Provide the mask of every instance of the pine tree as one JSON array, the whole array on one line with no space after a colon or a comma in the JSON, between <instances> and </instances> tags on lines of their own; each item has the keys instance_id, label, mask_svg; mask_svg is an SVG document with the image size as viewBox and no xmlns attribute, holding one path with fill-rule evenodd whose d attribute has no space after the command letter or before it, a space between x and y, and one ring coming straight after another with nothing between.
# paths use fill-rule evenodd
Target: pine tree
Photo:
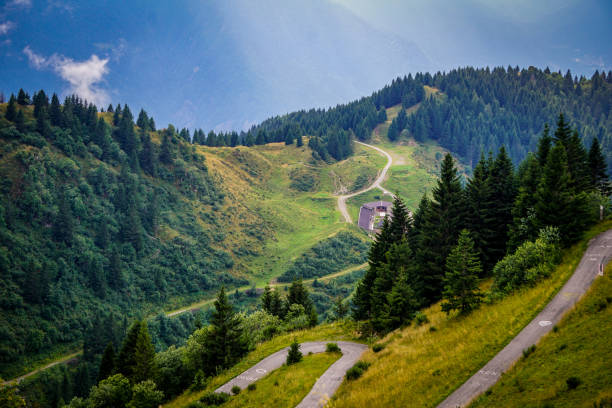
<instances>
[{"instance_id":1,"label":"pine tree","mask_svg":"<svg viewBox=\"0 0 612 408\"><path fill-rule=\"evenodd\" d=\"M478 277L482 272L482 268L476 251L468 230L462 230L459 236L458 243L448 256L446 264L446 271L444 279L444 285L443 298L445 301L441 306L443 311L449 312L453 310L458 310L462 313L466 313L478 307L481 301L482 295L479 291L478 286Z\"/></svg>"},{"instance_id":2,"label":"pine tree","mask_svg":"<svg viewBox=\"0 0 612 408\"><path fill-rule=\"evenodd\" d=\"M13 94L11 94L11 96L9 100L5 114L5 118L10 121L14 122L16 118L17 114L16 100Z\"/></svg>"},{"instance_id":3,"label":"pine tree","mask_svg":"<svg viewBox=\"0 0 612 408\"><path fill-rule=\"evenodd\" d=\"M496 262L504 256L506 252L506 245L509 227L512 222L512 208L516 194L513 165L504 148L502 145L494 162L489 171L489 175L487 179L487 184L489 184L490 197L486 204L486 216L490 224L488 228L492 233L489 237L485 237L486 245L483 249L483 264L485 271L491 271Z\"/></svg>"},{"instance_id":4,"label":"pine tree","mask_svg":"<svg viewBox=\"0 0 612 408\"><path fill-rule=\"evenodd\" d=\"M57 95L54 93L52 96L50 105L49 110L49 118L52 126L59 126L63 123L62 110Z\"/></svg>"},{"instance_id":5,"label":"pine tree","mask_svg":"<svg viewBox=\"0 0 612 408\"><path fill-rule=\"evenodd\" d=\"M552 139L549 133L550 132L548 124L545 124L543 133L538 143L537 153L536 155L540 165L542 167L546 165L547 157L552 145Z\"/></svg>"},{"instance_id":6,"label":"pine tree","mask_svg":"<svg viewBox=\"0 0 612 408\"><path fill-rule=\"evenodd\" d=\"M124 340L116 361L116 372L122 374L128 378L132 378L134 374L134 368L136 364L136 352L138 339L142 326L142 322L136 320L130 327Z\"/></svg>"},{"instance_id":7,"label":"pine tree","mask_svg":"<svg viewBox=\"0 0 612 408\"><path fill-rule=\"evenodd\" d=\"M464 193L451 155L447 154L442 162L440 179L433 191L433 198L429 204L427 213L425 215L417 258L422 269L421 273L424 283L423 296L429 303L439 299L442 291L444 272L447 257L454 245L465 222L465 206Z\"/></svg>"},{"instance_id":8,"label":"pine tree","mask_svg":"<svg viewBox=\"0 0 612 408\"><path fill-rule=\"evenodd\" d=\"M286 360L286 364L288 365L292 365L297 363L301 361L303 357L303 356L300 350L300 346L296 339L294 339L290 346L287 356Z\"/></svg>"},{"instance_id":9,"label":"pine tree","mask_svg":"<svg viewBox=\"0 0 612 408\"><path fill-rule=\"evenodd\" d=\"M261 297L262 309L271 314L273 314L272 311L272 292L269 286L267 284L264 289L264 292Z\"/></svg>"},{"instance_id":10,"label":"pine tree","mask_svg":"<svg viewBox=\"0 0 612 408\"><path fill-rule=\"evenodd\" d=\"M309 315L314 308L313 302L310 298L309 293L305 286L303 284L302 279L295 279L292 283L289 289L289 292L287 296L287 305L298 304L302 305L307 315Z\"/></svg>"},{"instance_id":11,"label":"pine tree","mask_svg":"<svg viewBox=\"0 0 612 408\"><path fill-rule=\"evenodd\" d=\"M139 158L140 160L140 166L144 172L153 177L157 177L157 158L154 146L152 142L149 133L146 131L142 131L140 138L142 143L142 147Z\"/></svg>"},{"instance_id":12,"label":"pine tree","mask_svg":"<svg viewBox=\"0 0 612 408\"><path fill-rule=\"evenodd\" d=\"M576 193L589 190L591 182L590 182L587 151L584 147L577 131L573 131L566 145L566 151L569 171L571 179L571 186Z\"/></svg>"},{"instance_id":13,"label":"pine tree","mask_svg":"<svg viewBox=\"0 0 612 408\"><path fill-rule=\"evenodd\" d=\"M212 313L209 328L205 341L207 370L211 373L215 373L222 369L230 366L245 354L248 348L248 343L243 332L239 316L234 313L232 305L230 304L223 287L222 287L214 303L215 309Z\"/></svg>"},{"instance_id":14,"label":"pine tree","mask_svg":"<svg viewBox=\"0 0 612 408\"><path fill-rule=\"evenodd\" d=\"M304 145L303 138L300 134L297 138L296 147L302 147Z\"/></svg>"},{"instance_id":15,"label":"pine tree","mask_svg":"<svg viewBox=\"0 0 612 408\"><path fill-rule=\"evenodd\" d=\"M62 192L59 199L58 210L53 227L53 236L56 241L64 243L69 246L72 245L74 229L74 220L71 207L66 196L66 192Z\"/></svg>"},{"instance_id":16,"label":"pine tree","mask_svg":"<svg viewBox=\"0 0 612 408\"><path fill-rule=\"evenodd\" d=\"M607 172L607 168L604 156L603 156L598 139L594 137L588 156L588 164L590 179L590 184L592 188L600 192L604 196L609 196L612 192L612 187Z\"/></svg>"},{"instance_id":17,"label":"pine tree","mask_svg":"<svg viewBox=\"0 0 612 408\"><path fill-rule=\"evenodd\" d=\"M20 89L18 93L17 102L18 104L23 106L31 104L30 103L30 98L28 94L22 89Z\"/></svg>"},{"instance_id":18,"label":"pine tree","mask_svg":"<svg viewBox=\"0 0 612 408\"><path fill-rule=\"evenodd\" d=\"M14 122L16 127L19 132L24 133L28 130L27 129L23 112L20 108L16 114Z\"/></svg>"},{"instance_id":19,"label":"pine tree","mask_svg":"<svg viewBox=\"0 0 612 408\"><path fill-rule=\"evenodd\" d=\"M97 379L98 382L107 378L114 373L115 367L115 353L113 343L109 342L106 347L103 354L102 359L100 363L99 371Z\"/></svg>"},{"instance_id":20,"label":"pine tree","mask_svg":"<svg viewBox=\"0 0 612 408\"><path fill-rule=\"evenodd\" d=\"M139 127L144 131L147 131L149 127L149 119L147 113L143 110L145 109L141 109L136 124Z\"/></svg>"},{"instance_id":21,"label":"pine tree","mask_svg":"<svg viewBox=\"0 0 612 408\"><path fill-rule=\"evenodd\" d=\"M539 228L550 226L558 227L561 235L562 244L568 245L581 237L588 221L585 193L575 195L571 185L571 178L568 170L566 153L563 145L559 144L552 148L548 158L546 166L543 170L543 175L536 193L536 204L535 209Z\"/></svg>"},{"instance_id":22,"label":"pine tree","mask_svg":"<svg viewBox=\"0 0 612 408\"><path fill-rule=\"evenodd\" d=\"M402 269L391 291L387 296L388 312L388 320L389 328L392 329L402 326L410 322L415 311L418 309L419 303L415 292L408 282L408 274Z\"/></svg>"},{"instance_id":23,"label":"pine tree","mask_svg":"<svg viewBox=\"0 0 612 408\"><path fill-rule=\"evenodd\" d=\"M482 153L480 159L474 170L473 176L469 181L466 188L468 213L466 220L475 244L475 247L479 254L481 261L489 254L487 253L488 239L493 235L492 226L492 222L487 207L491 200L491 186L489 182L489 170L488 162Z\"/></svg>"},{"instance_id":24,"label":"pine tree","mask_svg":"<svg viewBox=\"0 0 612 408\"><path fill-rule=\"evenodd\" d=\"M174 150L172 144L171 136L168 131L164 131L163 134L159 157L160 162L169 165L173 164L174 158Z\"/></svg>"},{"instance_id":25,"label":"pine tree","mask_svg":"<svg viewBox=\"0 0 612 408\"><path fill-rule=\"evenodd\" d=\"M530 153L527 157L521 164L518 171L518 189L512 210L513 221L509 229L508 240L508 250L510 252L517 248L520 244L526 241L532 241L537 238L538 232L537 220L535 213L536 198L534 193L537 189L540 181L542 170L538 159L535 155Z\"/></svg>"},{"instance_id":26,"label":"pine tree","mask_svg":"<svg viewBox=\"0 0 612 408\"><path fill-rule=\"evenodd\" d=\"M411 220L403 200L396 194L393 204L392 215L390 226L390 238L391 242L395 243L407 238L411 227Z\"/></svg>"},{"instance_id":27,"label":"pine tree","mask_svg":"<svg viewBox=\"0 0 612 408\"><path fill-rule=\"evenodd\" d=\"M139 332L136 340L134 352L134 364L132 368L132 376L130 379L133 383L137 383L155 378L157 371L157 367L155 361L155 352L148 329L146 322L142 321Z\"/></svg>"},{"instance_id":28,"label":"pine tree","mask_svg":"<svg viewBox=\"0 0 612 408\"><path fill-rule=\"evenodd\" d=\"M560 112L557 123L557 128L554 135L554 140L556 144L562 144L565 148L568 143L572 133L569 124L565 120L564 114Z\"/></svg>"},{"instance_id":29,"label":"pine tree","mask_svg":"<svg viewBox=\"0 0 612 408\"><path fill-rule=\"evenodd\" d=\"M109 286L115 290L120 290L123 288L125 283L123 277L122 269L121 260L120 254L116 246L114 246L110 256L109 264L109 268L108 279Z\"/></svg>"}]
</instances>

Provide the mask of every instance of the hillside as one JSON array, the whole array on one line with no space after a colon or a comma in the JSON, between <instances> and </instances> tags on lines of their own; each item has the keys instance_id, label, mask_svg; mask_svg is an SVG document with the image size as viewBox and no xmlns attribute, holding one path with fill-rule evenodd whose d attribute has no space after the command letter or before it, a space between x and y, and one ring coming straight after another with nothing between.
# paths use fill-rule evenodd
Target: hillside
<instances>
[{"instance_id":1,"label":"hillside","mask_svg":"<svg viewBox=\"0 0 612 408\"><path fill-rule=\"evenodd\" d=\"M1 278L2 317L1 376L11 378L43 357L74 349L102 321L126 322L137 316L147 316L211 296L222 284L229 287L260 285L281 274L307 249L345 229L352 236L359 232L340 222L332 194L342 188L351 190L375 176L382 157L358 146L351 158L331 165L312 161L310 148L272 144L250 147L211 147L188 144L172 127L159 131L135 126L131 132L113 119L113 113L98 113L96 118L80 100L67 100L73 104L62 109L74 115L60 123L47 122L44 129L39 129L33 106L17 105L18 124L5 120L6 104L0 106L0 171L3 181L1 200L2 269L11 272ZM138 154L130 158L126 152L131 148L121 132L136 141ZM169 148L170 158L163 162L160 157L164 148ZM193 319L184 321L187 330Z\"/></svg>"}]
</instances>

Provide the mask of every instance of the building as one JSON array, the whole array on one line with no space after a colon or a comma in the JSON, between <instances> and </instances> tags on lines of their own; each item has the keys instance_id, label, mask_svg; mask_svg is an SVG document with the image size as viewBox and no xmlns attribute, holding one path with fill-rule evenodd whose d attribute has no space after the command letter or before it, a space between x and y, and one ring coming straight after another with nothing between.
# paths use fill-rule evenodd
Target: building
<instances>
[{"instance_id":1,"label":"building","mask_svg":"<svg viewBox=\"0 0 612 408\"><path fill-rule=\"evenodd\" d=\"M370 232L377 232L380 230L383 221L385 217L392 217L392 203L384 201L376 201L363 204L360 209L358 222L358 226Z\"/></svg>"}]
</instances>

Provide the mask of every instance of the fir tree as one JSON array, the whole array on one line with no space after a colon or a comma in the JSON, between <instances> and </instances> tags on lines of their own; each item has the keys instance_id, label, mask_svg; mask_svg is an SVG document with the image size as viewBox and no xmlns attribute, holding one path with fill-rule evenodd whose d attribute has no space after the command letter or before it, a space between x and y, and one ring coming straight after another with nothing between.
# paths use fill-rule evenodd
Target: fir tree
<instances>
[{"instance_id":1,"label":"fir tree","mask_svg":"<svg viewBox=\"0 0 612 408\"><path fill-rule=\"evenodd\" d=\"M612 186L608 177L605 159L601 151L599 142L597 138L594 138L588 155L588 166L590 178L590 184L592 188L600 192L604 196L609 196L612 192Z\"/></svg>"},{"instance_id":2,"label":"fir tree","mask_svg":"<svg viewBox=\"0 0 612 408\"><path fill-rule=\"evenodd\" d=\"M174 158L174 153L172 143L171 136L168 131L164 131L163 134L159 157L160 162L169 165L173 164Z\"/></svg>"},{"instance_id":3,"label":"fir tree","mask_svg":"<svg viewBox=\"0 0 612 408\"><path fill-rule=\"evenodd\" d=\"M141 133L142 148L139 155L140 162L140 166L144 172L153 177L157 177L157 158L154 146L151 140L150 136L148 132L145 131Z\"/></svg>"},{"instance_id":4,"label":"fir tree","mask_svg":"<svg viewBox=\"0 0 612 408\"><path fill-rule=\"evenodd\" d=\"M264 292L261 297L262 309L271 314L273 314L272 311L272 292L269 286L267 284L264 289Z\"/></svg>"},{"instance_id":5,"label":"fir tree","mask_svg":"<svg viewBox=\"0 0 612 408\"><path fill-rule=\"evenodd\" d=\"M134 374L134 368L136 364L136 355L137 343L143 323L139 321L135 321L129 329L124 340L116 361L116 372L122 374L128 378L132 378Z\"/></svg>"},{"instance_id":6,"label":"fir tree","mask_svg":"<svg viewBox=\"0 0 612 408\"><path fill-rule=\"evenodd\" d=\"M24 133L25 133L27 129L26 127L25 118L22 110L20 108L16 113L14 122L16 127L19 132Z\"/></svg>"},{"instance_id":7,"label":"fir tree","mask_svg":"<svg viewBox=\"0 0 612 408\"><path fill-rule=\"evenodd\" d=\"M462 313L466 313L478 307L481 301L482 295L479 291L478 286L478 277L482 272L482 268L468 230L462 230L459 236L458 243L448 256L446 264L446 271L444 279L444 285L443 298L445 301L441 306L443 311L448 313L452 310L458 310Z\"/></svg>"},{"instance_id":8,"label":"fir tree","mask_svg":"<svg viewBox=\"0 0 612 408\"><path fill-rule=\"evenodd\" d=\"M130 379L133 383L137 383L155 378L157 373L157 367L155 361L155 352L148 329L146 322L142 322L140 328L135 344L134 355L134 364L132 367L132 376Z\"/></svg>"},{"instance_id":9,"label":"fir tree","mask_svg":"<svg viewBox=\"0 0 612 408\"><path fill-rule=\"evenodd\" d=\"M147 113L143 110L145 109L141 109L136 124L139 127L144 131L147 131L149 127L149 119Z\"/></svg>"},{"instance_id":10,"label":"fir tree","mask_svg":"<svg viewBox=\"0 0 612 408\"><path fill-rule=\"evenodd\" d=\"M49 118L52 126L59 126L63 123L61 104L60 106L59 100L55 92L52 96L50 105L49 110Z\"/></svg>"},{"instance_id":11,"label":"fir tree","mask_svg":"<svg viewBox=\"0 0 612 408\"><path fill-rule=\"evenodd\" d=\"M473 176L469 181L466 188L468 210L466 219L477 250L482 261L488 254L487 250L488 240L493 234L491 216L487 210L487 206L491 200L491 184L488 182L490 169L489 170L488 162L482 153L480 159L474 170Z\"/></svg>"},{"instance_id":12,"label":"fir tree","mask_svg":"<svg viewBox=\"0 0 612 408\"><path fill-rule=\"evenodd\" d=\"M287 305L289 306L293 304L299 304L303 306L305 311L309 315L314 308L313 304L308 292L301 279L298 279L293 281L289 289L289 292L287 296Z\"/></svg>"},{"instance_id":13,"label":"fir tree","mask_svg":"<svg viewBox=\"0 0 612 408\"><path fill-rule=\"evenodd\" d=\"M567 146L572 133L569 124L565 120L564 114L560 112L557 123L557 128L554 135L554 140L556 144L560 144L565 147Z\"/></svg>"},{"instance_id":14,"label":"fir tree","mask_svg":"<svg viewBox=\"0 0 612 408\"><path fill-rule=\"evenodd\" d=\"M398 242L407 238L411 227L411 220L403 200L396 194L393 204L392 215L393 213L390 224L390 238L391 242Z\"/></svg>"},{"instance_id":15,"label":"fir tree","mask_svg":"<svg viewBox=\"0 0 612 408\"><path fill-rule=\"evenodd\" d=\"M296 147L302 147L304 145L303 138L300 134L297 138Z\"/></svg>"},{"instance_id":16,"label":"fir tree","mask_svg":"<svg viewBox=\"0 0 612 408\"><path fill-rule=\"evenodd\" d=\"M566 146L566 151L569 171L571 179L571 186L576 193L589 190L591 183L588 166L588 156L577 131L574 131L567 142Z\"/></svg>"},{"instance_id":17,"label":"fir tree","mask_svg":"<svg viewBox=\"0 0 612 408\"><path fill-rule=\"evenodd\" d=\"M5 113L5 118L10 121L14 122L16 118L17 114L16 100L13 94L11 94Z\"/></svg>"},{"instance_id":18,"label":"fir tree","mask_svg":"<svg viewBox=\"0 0 612 408\"><path fill-rule=\"evenodd\" d=\"M114 373L115 367L115 353L113 343L109 342L106 347L103 354L102 359L100 363L99 371L97 381L99 382L107 378Z\"/></svg>"},{"instance_id":19,"label":"fir tree","mask_svg":"<svg viewBox=\"0 0 612 408\"><path fill-rule=\"evenodd\" d=\"M548 124L545 124L543 132L541 138L539 139L537 151L536 155L539 163L542 167L546 165L547 157L552 145L552 139L549 134L550 132Z\"/></svg>"},{"instance_id":20,"label":"fir tree","mask_svg":"<svg viewBox=\"0 0 612 408\"><path fill-rule=\"evenodd\" d=\"M433 191L433 198L424 217L424 223L417 257L422 270L422 277L424 281L423 296L427 301L432 302L440 297L442 290L445 264L448 255L454 246L465 221L465 206L464 193L451 155L447 154L442 162L440 179Z\"/></svg>"},{"instance_id":21,"label":"fir tree","mask_svg":"<svg viewBox=\"0 0 612 408\"><path fill-rule=\"evenodd\" d=\"M509 252L517 248L523 241L534 241L538 234L538 227L535 212L536 198L535 191L537 190L541 176L541 167L538 158L533 154L529 154L521 164L518 171L518 184L519 186L512 210L513 221L509 229L508 238L508 248Z\"/></svg>"},{"instance_id":22,"label":"fir tree","mask_svg":"<svg viewBox=\"0 0 612 408\"><path fill-rule=\"evenodd\" d=\"M287 356L286 360L286 364L288 365L292 365L297 363L301 361L303 357L303 356L300 350L300 346L296 339L294 339L290 346Z\"/></svg>"},{"instance_id":23,"label":"fir tree","mask_svg":"<svg viewBox=\"0 0 612 408\"><path fill-rule=\"evenodd\" d=\"M58 207L58 212L53 225L53 236L56 241L64 243L69 246L72 244L74 229L74 220L71 207L66 196L67 195L64 191L60 196Z\"/></svg>"},{"instance_id":24,"label":"fir tree","mask_svg":"<svg viewBox=\"0 0 612 408\"><path fill-rule=\"evenodd\" d=\"M23 106L31 104L30 103L30 98L28 94L22 89L20 89L18 93L17 102L18 104Z\"/></svg>"},{"instance_id":25,"label":"fir tree","mask_svg":"<svg viewBox=\"0 0 612 408\"><path fill-rule=\"evenodd\" d=\"M568 245L581 237L588 221L585 193L574 194L571 184L571 178L568 170L566 153L563 145L559 144L552 148L549 157L536 193L536 204L535 208L539 228L550 226L558 227L561 235L561 239L564 245Z\"/></svg>"},{"instance_id":26,"label":"fir tree","mask_svg":"<svg viewBox=\"0 0 612 408\"><path fill-rule=\"evenodd\" d=\"M212 312L209 329L206 336L205 343L207 367L210 373L215 373L222 369L230 366L245 354L248 348L248 343L243 332L239 316L234 313L232 305L229 302L223 287L222 287L214 303L215 308Z\"/></svg>"}]
</instances>

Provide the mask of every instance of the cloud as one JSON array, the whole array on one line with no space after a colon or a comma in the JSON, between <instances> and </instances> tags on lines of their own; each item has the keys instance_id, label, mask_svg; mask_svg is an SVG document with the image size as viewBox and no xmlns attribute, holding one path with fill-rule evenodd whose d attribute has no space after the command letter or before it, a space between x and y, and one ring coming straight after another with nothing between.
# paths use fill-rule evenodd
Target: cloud
<instances>
[{"instance_id":1,"label":"cloud","mask_svg":"<svg viewBox=\"0 0 612 408\"><path fill-rule=\"evenodd\" d=\"M73 93L97 105L102 106L108 103L110 99L108 93L97 85L102 81L104 76L109 72L107 65L109 58L100 59L97 55L93 54L88 60L82 61L74 61L73 59L55 54L49 57L45 57L36 53L27 45L23 51L26 55L34 68L38 70L45 69L51 69L70 84L68 92Z\"/></svg>"},{"instance_id":2,"label":"cloud","mask_svg":"<svg viewBox=\"0 0 612 408\"><path fill-rule=\"evenodd\" d=\"M127 42L124 38L120 38L117 44L107 43L95 43L94 46L99 49L103 51L110 56L113 61L118 61L126 52L128 47Z\"/></svg>"},{"instance_id":3,"label":"cloud","mask_svg":"<svg viewBox=\"0 0 612 408\"><path fill-rule=\"evenodd\" d=\"M32 1L30 0L14 0L8 3L9 6L30 7L32 5Z\"/></svg>"},{"instance_id":4,"label":"cloud","mask_svg":"<svg viewBox=\"0 0 612 408\"><path fill-rule=\"evenodd\" d=\"M15 27L15 25L14 23L10 21L5 21L7 22L0 23L0 35L4 35L8 33L9 31Z\"/></svg>"}]
</instances>

